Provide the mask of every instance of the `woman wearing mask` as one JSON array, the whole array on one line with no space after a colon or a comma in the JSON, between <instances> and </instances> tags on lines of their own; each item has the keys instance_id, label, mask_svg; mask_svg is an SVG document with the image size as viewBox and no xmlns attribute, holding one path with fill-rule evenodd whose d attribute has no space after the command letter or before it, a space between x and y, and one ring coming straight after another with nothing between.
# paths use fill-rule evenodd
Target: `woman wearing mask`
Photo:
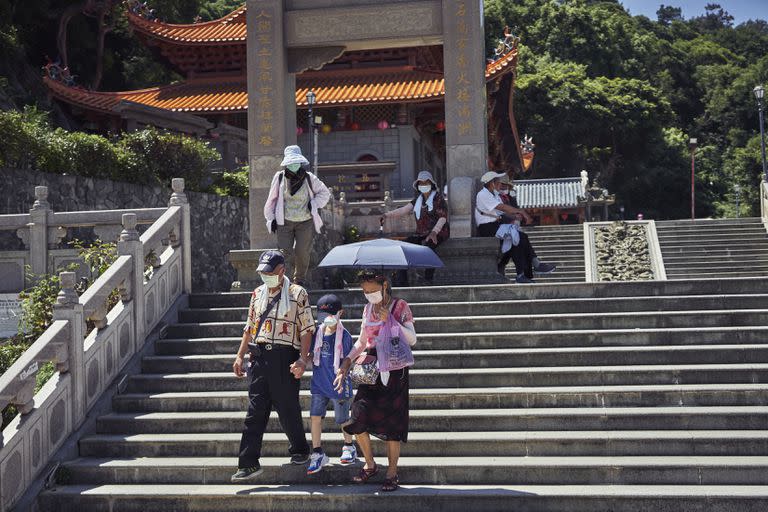
<instances>
[{"instance_id":1,"label":"woman wearing mask","mask_svg":"<svg viewBox=\"0 0 768 512\"><path fill-rule=\"evenodd\" d=\"M421 171L412 186L418 192L411 202L397 209L385 213L382 217L382 221L388 218L396 218L413 213L416 220L416 233L405 240L406 242L425 245L434 250L450 236L447 204L443 196L439 191L436 182L429 171ZM407 286L407 271L400 271L398 275L397 286ZM430 284L433 280L435 269L426 269L424 275L425 280Z\"/></svg>"},{"instance_id":2,"label":"woman wearing mask","mask_svg":"<svg viewBox=\"0 0 768 512\"><path fill-rule=\"evenodd\" d=\"M411 310L406 301L392 297L390 281L380 272L364 272L361 277L361 287L369 304L364 308L361 334L349 354L342 361L334 384L337 389L341 389L354 360L367 348L368 355L376 358L380 374L373 385L359 385L352 406L350 422L343 427L345 433L354 434L365 458L365 465L353 480L358 483L365 483L379 471L373 456L370 434L386 441L388 465L382 491L395 491L399 485L397 470L401 442L407 442L409 415L409 367L413 365L412 347L417 341Z\"/></svg>"},{"instance_id":3,"label":"woman wearing mask","mask_svg":"<svg viewBox=\"0 0 768 512\"><path fill-rule=\"evenodd\" d=\"M307 169L309 162L301 153L299 146L292 145L285 148L283 160L281 164L282 169L274 175L267 200L264 207L264 215L269 232L277 234L278 247L285 254L289 264L293 269L293 282L305 287L314 233L320 233L323 224L319 212L330 200L330 192L323 182Z\"/></svg>"}]
</instances>

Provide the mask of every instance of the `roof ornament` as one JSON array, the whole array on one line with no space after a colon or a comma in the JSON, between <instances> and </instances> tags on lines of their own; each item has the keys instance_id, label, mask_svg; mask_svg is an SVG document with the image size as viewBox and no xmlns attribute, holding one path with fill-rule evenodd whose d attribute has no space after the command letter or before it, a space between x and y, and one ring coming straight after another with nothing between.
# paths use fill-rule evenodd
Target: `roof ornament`
<instances>
[{"instance_id":1,"label":"roof ornament","mask_svg":"<svg viewBox=\"0 0 768 512\"><path fill-rule=\"evenodd\" d=\"M136 0L126 0L126 4L130 12L134 14L150 21L156 21L157 19L154 9L151 9L148 5L146 1Z\"/></svg>"},{"instance_id":2,"label":"roof ornament","mask_svg":"<svg viewBox=\"0 0 768 512\"><path fill-rule=\"evenodd\" d=\"M532 138L526 134L525 134L520 144L521 152L522 163L523 167L522 172L525 173L529 171L533 162L534 158L534 151L535 145Z\"/></svg>"},{"instance_id":3,"label":"roof ornament","mask_svg":"<svg viewBox=\"0 0 768 512\"><path fill-rule=\"evenodd\" d=\"M49 61L43 68L44 73L52 80L62 83L67 86L72 87L76 86L76 75L72 75L68 67L66 66L62 67L59 60L53 61Z\"/></svg>"},{"instance_id":4,"label":"roof ornament","mask_svg":"<svg viewBox=\"0 0 768 512\"><path fill-rule=\"evenodd\" d=\"M507 53L511 51L516 47L520 40L520 38L514 35L509 27L510 26L504 26L504 38L498 40L498 43L494 51L494 58L497 59Z\"/></svg>"}]
</instances>

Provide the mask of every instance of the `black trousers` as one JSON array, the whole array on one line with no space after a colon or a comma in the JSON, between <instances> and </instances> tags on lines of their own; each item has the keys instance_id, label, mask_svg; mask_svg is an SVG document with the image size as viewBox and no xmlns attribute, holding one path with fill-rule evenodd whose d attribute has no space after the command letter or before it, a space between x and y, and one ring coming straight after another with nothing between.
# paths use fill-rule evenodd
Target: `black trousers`
<instances>
[{"instance_id":1,"label":"black trousers","mask_svg":"<svg viewBox=\"0 0 768 512\"><path fill-rule=\"evenodd\" d=\"M517 275L523 274L530 278L533 278L533 273L532 260L537 256L526 233L520 231L520 241L518 245L513 247L508 251L499 255L499 267L505 267L511 259L515 266ZM495 237L496 232L500 224L496 221L478 226L478 235L482 237ZM500 241L500 250L503 243L503 241Z\"/></svg>"},{"instance_id":2,"label":"black trousers","mask_svg":"<svg viewBox=\"0 0 768 512\"><path fill-rule=\"evenodd\" d=\"M407 270L399 270L397 273L396 282L396 286L408 286L408 281ZM412 235L405 239L405 242L421 245L425 237L417 235ZM424 274L425 281L431 282L434 277L435 269L425 269ZM439 244L435 244L428 240L425 245L435 251L436 251Z\"/></svg>"},{"instance_id":3,"label":"black trousers","mask_svg":"<svg viewBox=\"0 0 768 512\"><path fill-rule=\"evenodd\" d=\"M289 369L290 365L298 359L300 351L292 348L272 345L273 350L265 350L262 346L255 358L252 353L251 370L252 374L249 389L249 404L240 446L238 467L242 468L253 467L260 457L263 437L272 408L277 411L281 427L289 439L289 454L307 454L310 450L306 439L299 400L300 379L295 379Z\"/></svg>"}]
</instances>

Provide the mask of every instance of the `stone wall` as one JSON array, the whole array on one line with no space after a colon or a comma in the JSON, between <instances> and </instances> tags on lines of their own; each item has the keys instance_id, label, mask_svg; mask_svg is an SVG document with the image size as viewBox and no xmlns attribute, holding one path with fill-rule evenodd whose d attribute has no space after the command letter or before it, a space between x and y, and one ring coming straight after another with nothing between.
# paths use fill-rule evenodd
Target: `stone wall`
<instances>
[{"instance_id":1,"label":"stone wall","mask_svg":"<svg viewBox=\"0 0 768 512\"><path fill-rule=\"evenodd\" d=\"M34 186L44 185L49 187L49 201L54 212L67 211L167 207L171 192L170 183L165 187L145 186L77 176L67 176L34 171L2 168L0 172L0 214L27 213L34 202ZM235 271L225 258L231 249L244 249L248 247L248 202L244 199L192 192L187 192L191 207L193 291L223 291L229 289L236 276ZM1 233L0 249L18 249L19 240L8 233Z\"/></svg>"}]
</instances>

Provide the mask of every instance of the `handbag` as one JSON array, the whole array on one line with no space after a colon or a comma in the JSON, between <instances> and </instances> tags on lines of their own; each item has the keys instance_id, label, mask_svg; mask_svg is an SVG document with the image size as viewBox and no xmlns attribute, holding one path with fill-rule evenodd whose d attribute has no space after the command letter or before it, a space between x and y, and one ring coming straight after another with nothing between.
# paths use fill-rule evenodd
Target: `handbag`
<instances>
[{"instance_id":1,"label":"handbag","mask_svg":"<svg viewBox=\"0 0 768 512\"><path fill-rule=\"evenodd\" d=\"M350 377L354 385L374 385L379 377L379 371L376 357L363 352L356 360L350 372Z\"/></svg>"}]
</instances>

